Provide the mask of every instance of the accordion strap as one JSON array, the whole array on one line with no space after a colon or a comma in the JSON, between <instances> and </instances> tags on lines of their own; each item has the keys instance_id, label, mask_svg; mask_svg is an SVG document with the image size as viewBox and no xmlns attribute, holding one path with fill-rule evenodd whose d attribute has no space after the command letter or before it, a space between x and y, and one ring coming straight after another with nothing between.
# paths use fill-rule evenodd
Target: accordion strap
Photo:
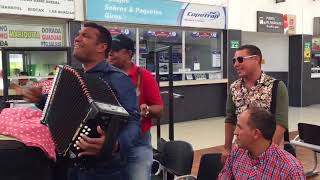
<instances>
[{"instance_id":1,"label":"accordion strap","mask_svg":"<svg viewBox=\"0 0 320 180\"><path fill-rule=\"evenodd\" d=\"M136 91L137 97L140 97L140 91L141 77L141 69L142 68L138 67L137 76L137 84ZM138 99L139 101L139 98Z\"/></svg>"}]
</instances>

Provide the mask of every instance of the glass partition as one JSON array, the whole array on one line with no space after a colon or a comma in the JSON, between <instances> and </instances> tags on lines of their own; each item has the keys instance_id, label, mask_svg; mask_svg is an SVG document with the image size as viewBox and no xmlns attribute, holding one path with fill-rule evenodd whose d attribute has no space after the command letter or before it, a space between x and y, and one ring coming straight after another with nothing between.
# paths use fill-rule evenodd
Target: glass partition
<instances>
[{"instance_id":1,"label":"glass partition","mask_svg":"<svg viewBox=\"0 0 320 180\"><path fill-rule=\"evenodd\" d=\"M186 46L185 44L186 60L185 68L186 76L186 80L191 80L218 79L222 79L222 45L221 41L222 37L222 32L218 31L186 31L185 36Z\"/></svg>"},{"instance_id":2,"label":"glass partition","mask_svg":"<svg viewBox=\"0 0 320 180\"><path fill-rule=\"evenodd\" d=\"M51 48L30 48L30 50L27 48L18 49L20 48L8 48L10 49L3 48L2 51L5 57L1 62L6 64L7 68L3 77L8 79L4 82L8 84L1 88L2 93L0 94L4 96L4 89L7 88L9 96L20 96L24 87L30 87L35 85L35 83L41 82L47 80L53 79L57 69L58 65L68 64L68 60L70 57L70 50L67 48L58 48L55 50Z\"/></svg>"},{"instance_id":3,"label":"glass partition","mask_svg":"<svg viewBox=\"0 0 320 180\"><path fill-rule=\"evenodd\" d=\"M178 30L174 29L154 29L141 28L139 31L139 65L147 68L150 72L155 73L156 60L159 60L159 65L160 81L168 81L169 59L169 47L172 47L173 74L174 72L173 81L182 80L182 75L181 71L182 67L182 32Z\"/></svg>"}]
</instances>

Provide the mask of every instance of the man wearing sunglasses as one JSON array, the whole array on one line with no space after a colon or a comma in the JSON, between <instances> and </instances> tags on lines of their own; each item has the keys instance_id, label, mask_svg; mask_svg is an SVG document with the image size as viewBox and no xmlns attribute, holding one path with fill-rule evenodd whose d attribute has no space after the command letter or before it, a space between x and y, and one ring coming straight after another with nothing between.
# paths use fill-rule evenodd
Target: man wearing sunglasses
<instances>
[{"instance_id":1,"label":"man wearing sunglasses","mask_svg":"<svg viewBox=\"0 0 320 180\"><path fill-rule=\"evenodd\" d=\"M230 89L228 95L226 107L225 134L225 141L224 150L222 158L223 162L228 157L232 148L232 142L234 135L235 126L241 113L247 110L248 107L261 107L266 109L275 115L277 126L274 135L272 139L272 143L276 144L283 148L284 140L284 134L288 128L288 94L287 89L284 83L273 78L265 74L261 69L262 55L260 49L253 45L243 45L235 53L233 60L233 66L240 78L230 85Z\"/></svg>"}]
</instances>

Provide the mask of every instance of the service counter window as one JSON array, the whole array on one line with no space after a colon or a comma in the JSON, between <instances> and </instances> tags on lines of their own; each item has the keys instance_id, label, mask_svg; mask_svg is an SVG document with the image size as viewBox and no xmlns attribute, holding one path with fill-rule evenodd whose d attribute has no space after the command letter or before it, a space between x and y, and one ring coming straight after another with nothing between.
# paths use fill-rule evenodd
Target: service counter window
<instances>
[{"instance_id":1,"label":"service counter window","mask_svg":"<svg viewBox=\"0 0 320 180\"><path fill-rule=\"evenodd\" d=\"M172 48L172 52L173 72L174 73L173 77L173 81L182 80L182 75L181 71L182 67L182 31L174 29L155 29L139 28L139 66L144 67L154 74L156 70L156 60L160 61L159 62L159 67L160 81L168 81L169 61L169 48Z\"/></svg>"},{"instance_id":2,"label":"service counter window","mask_svg":"<svg viewBox=\"0 0 320 180\"><path fill-rule=\"evenodd\" d=\"M42 82L53 79L57 71L58 65L68 64L70 57L70 48L56 48L57 50L46 48L49 50L37 50L37 48L30 48L33 50L27 50L29 48L22 48L26 50L10 50L5 52L6 56L5 60L1 60L2 64L5 62L7 66L6 71L5 78L7 78L7 85L1 88L1 97L4 93L3 94L3 90L6 86L8 89L8 95L10 96L21 95L22 89L25 87L29 87L34 86L40 82Z\"/></svg>"},{"instance_id":3,"label":"service counter window","mask_svg":"<svg viewBox=\"0 0 320 180\"><path fill-rule=\"evenodd\" d=\"M186 55L185 56L185 80L196 80L217 79L221 79L222 77L222 31L185 31L185 51Z\"/></svg>"},{"instance_id":4,"label":"service counter window","mask_svg":"<svg viewBox=\"0 0 320 180\"><path fill-rule=\"evenodd\" d=\"M133 40L135 43L136 41L136 28L125 27L111 26L106 26L106 27L110 32L112 36L112 37L116 36L120 34L123 34L127 36ZM134 55L132 59L133 62L136 62L136 52L134 52Z\"/></svg>"}]
</instances>

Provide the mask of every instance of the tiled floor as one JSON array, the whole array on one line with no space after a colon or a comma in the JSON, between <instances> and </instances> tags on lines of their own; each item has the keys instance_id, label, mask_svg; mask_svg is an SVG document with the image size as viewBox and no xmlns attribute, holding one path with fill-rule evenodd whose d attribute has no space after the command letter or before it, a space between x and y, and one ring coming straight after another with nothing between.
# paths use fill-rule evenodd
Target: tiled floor
<instances>
[{"instance_id":1,"label":"tiled floor","mask_svg":"<svg viewBox=\"0 0 320 180\"><path fill-rule=\"evenodd\" d=\"M174 125L175 131L175 140L183 140L188 142L192 144L194 149L197 150L218 146L224 144L224 117L216 117L214 118L205 119L183 122L177 123ZM302 107L304 108L290 107L289 110L289 132L297 131L297 123L302 122L320 125L320 105L312 105L314 106ZM168 125L161 125L161 137L168 139ZM156 148L156 127L154 126L151 131L152 135L152 143Z\"/></svg>"},{"instance_id":2,"label":"tiled floor","mask_svg":"<svg viewBox=\"0 0 320 180\"><path fill-rule=\"evenodd\" d=\"M198 169L199 161L202 154L212 152L221 152L224 141L224 117L217 117L213 118L177 123L175 125L175 140L183 140L191 143L193 147L196 151L192 173L196 176ZM292 132L290 135L292 139L297 133L293 131L297 131L297 124L301 122L320 125L320 105L313 105L306 107L301 108L293 107L289 107L289 131ZM301 161L305 169L308 170L312 168L313 162L313 155L311 151L301 148L297 148L297 156ZM168 139L168 125L161 125L161 137ZM156 127L153 127L151 131L152 133L152 143L155 148L156 146ZM308 179L320 179L320 177L316 176Z\"/></svg>"}]
</instances>

